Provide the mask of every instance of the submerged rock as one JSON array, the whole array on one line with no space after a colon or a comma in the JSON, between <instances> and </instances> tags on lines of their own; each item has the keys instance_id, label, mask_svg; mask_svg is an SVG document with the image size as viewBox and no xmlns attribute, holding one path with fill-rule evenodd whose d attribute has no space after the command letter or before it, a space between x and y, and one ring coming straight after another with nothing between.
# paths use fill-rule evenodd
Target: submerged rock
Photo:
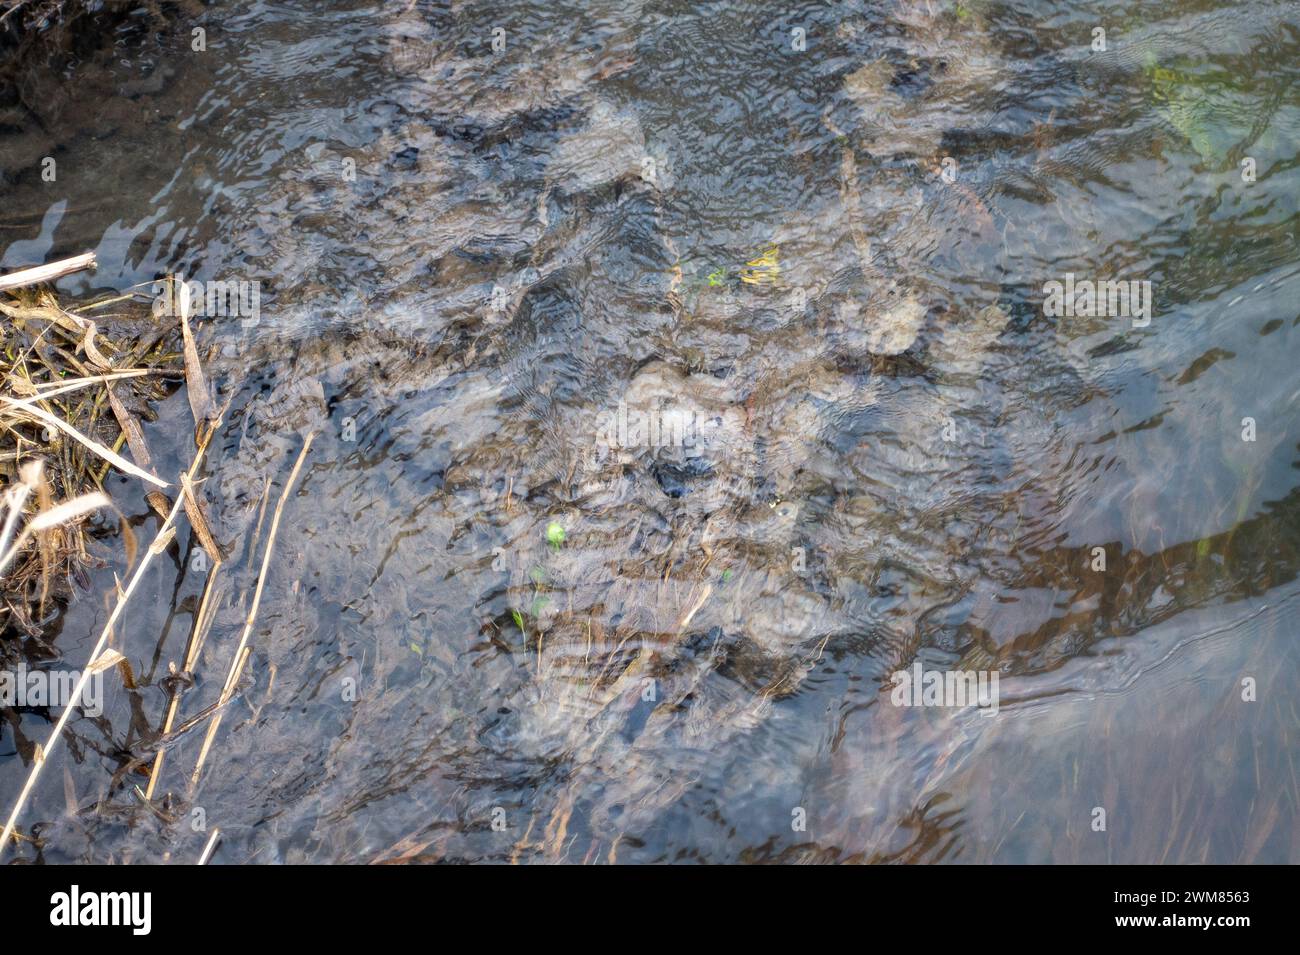
<instances>
[{"instance_id":1,"label":"submerged rock","mask_svg":"<svg viewBox=\"0 0 1300 955\"><path fill-rule=\"evenodd\" d=\"M847 356L861 360L869 356L895 356L907 351L916 342L928 312L915 292L905 292L892 286L877 299L881 302L873 307L863 308L855 299L838 303L832 321L832 336L837 349Z\"/></svg>"},{"instance_id":2,"label":"submerged rock","mask_svg":"<svg viewBox=\"0 0 1300 955\"><path fill-rule=\"evenodd\" d=\"M738 397L728 382L703 374L689 375L665 361L655 360L639 369L620 398L629 409L637 409L648 415L657 414L660 426L656 440L659 447L673 447L678 434L682 435L681 448L689 456L709 455L715 457L737 449L744 440L744 413L737 403ZM628 435L633 446L651 446L652 435L643 429L638 436Z\"/></svg>"},{"instance_id":3,"label":"submerged rock","mask_svg":"<svg viewBox=\"0 0 1300 955\"><path fill-rule=\"evenodd\" d=\"M989 348L1006 326L1010 316L995 303L986 307L974 315L942 328L939 335L929 348L928 360L944 376L978 374L986 362Z\"/></svg>"},{"instance_id":4,"label":"submerged rock","mask_svg":"<svg viewBox=\"0 0 1300 955\"><path fill-rule=\"evenodd\" d=\"M915 341L926 316L927 310L914 293L908 293L900 300L883 310L869 325L867 345L869 352L880 355L897 355L907 350Z\"/></svg>"},{"instance_id":5,"label":"submerged rock","mask_svg":"<svg viewBox=\"0 0 1300 955\"><path fill-rule=\"evenodd\" d=\"M546 178L549 185L569 193L590 191L604 185L632 176L641 177L650 168L642 163L646 156L645 138L639 120L629 111L619 110L606 100L598 99L588 111L586 126L563 138L549 151L550 159L546 169Z\"/></svg>"},{"instance_id":6,"label":"submerged rock","mask_svg":"<svg viewBox=\"0 0 1300 955\"><path fill-rule=\"evenodd\" d=\"M945 127L939 117L931 117L918 113L916 107L890 88L896 71L892 65L881 59L864 65L844 78L843 91L857 109L859 116L858 128L872 151L895 153L911 153L921 157L931 155L938 149Z\"/></svg>"}]
</instances>

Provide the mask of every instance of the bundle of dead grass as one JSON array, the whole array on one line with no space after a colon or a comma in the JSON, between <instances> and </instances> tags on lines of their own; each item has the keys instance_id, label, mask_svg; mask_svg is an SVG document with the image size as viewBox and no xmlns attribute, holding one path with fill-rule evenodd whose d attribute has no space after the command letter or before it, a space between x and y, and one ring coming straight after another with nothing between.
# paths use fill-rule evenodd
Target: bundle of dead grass
<instances>
[{"instance_id":1,"label":"bundle of dead grass","mask_svg":"<svg viewBox=\"0 0 1300 955\"><path fill-rule=\"evenodd\" d=\"M28 284L21 275L0 278L0 299L0 478L9 489L5 496L5 550L0 565L0 636L13 633L38 634L54 602L68 599L75 581L86 583L84 569L89 560L85 530L93 512L107 503L103 483L113 467L146 483L148 502L161 517L172 507L163 490L169 484L156 475L140 421L152 419L151 406L185 377L185 337L175 319L157 320L142 295L115 296L68 310L44 284ZM193 522L216 558L216 548L201 512ZM90 256L67 261L83 267L94 262ZM121 522L128 549L133 545L129 526ZM124 445L129 448L130 461L121 454ZM95 506L73 507L94 500Z\"/></svg>"},{"instance_id":2,"label":"bundle of dead grass","mask_svg":"<svg viewBox=\"0 0 1300 955\"><path fill-rule=\"evenodd\" d=\"M16 622L33 634L40 633L30 607L44 608L52 579L65 578L77 557L85 554L82 522L94 511L112 506L102 484L110 466L145 481L148 500L163 521L149 546L138 548L126 522L122 522L130 574L116 585L116 601L70 696L78 701L91 675L117 665L130 686L130 664L111 644L115 628L152 559L175 542L179 514L184 508L194 535L212 561L198 615L184 653L184 673L191 673L213 617L215 585L225 556L212 534L198 485L204 455L227 410L214 406L189 318L189 294L175 276L163 295L179 304L178 321L158 319L142 297L127 293L66 310L44 283L95 264L90 254L0 277L0 328L3 332L3 365L0 369L0 433L15 443L0 464L11 472L10 486L0 504L0 609L0 625L8 629ZM316 432L308 434L274 509L250 606L219 700L175 729L181 694L173 694L155 744L147 791L134 787L135 796L159 814L153 800L168 742L202 722L210 721L189 783L191 790L198 784L226 706L234 699L253 649L250 643L283 511L300 474ZM195 426L195 452L188 468L179 474L174 502L164 492L170 485L157 476L139 421L171 378L184 384ZM33 747L28 777L0 833L0 855L16 840L35 841L17 830L18 821L46 763L78 707L72 702L64 710L45 743ZM205 863L218 842L215 829L200 858ZM117 454L124 444L129 446L132 462ZM269 477L263 491L263 508L270 490Z\"/></svg>"},{"instance_id":3,"label":"bundle of dead grass","mask_svg":"<svg viewBox=\"0 0 1300 955\"><path fill-rule=\"evenodd\" d=\"M90 253L0 277L0 308L4 361L0 383L0 432L13 438L16 446L5 460L18 475L0 501L0 590L7 606L6 630L17 620L31 632L40 633L29 612L34 596L29 587L39 571L41 607L49 595L50 581L85 550L81 522L93 511L112 506L102 487L108 468L116 467L146 482L148 501L163 520L152 542L141 551L125 521L121 524L127 546L126 563L134 572L116 586L116 601L70 697L77 701L92 674L120 664L130 685L130 667L120 652L109 646L116 625L152 559L173 545L179 512L184 508L195 536L215 564L204 603L224 555L211 533L202 498L195 490L207 445L220 427L224 411L214 407L188 316L188 297L182 294L178 323L158 320L140 295L117 295L67 311L43 282L95 265ZM170 485L157 476L139 421L168 378L183 380L195 424L195 452L188 469L181 472L174 502L162 491ZM44 746L34 746L28 778L0 834L0 855L17 838L16 824L48 758L78 706L73 702L65 708ZM31 455L26 449L38 441L49 443L60 435L59 454ZM249 652L244 646L221 701L228 702ZM170 732L179 701L172 699L162 735ZM308 437L289 483L295 479L311 441ZM246 644L258 603L256 596L242 643ZM288 488L276 510L268 553ZM193 666L196 644L187 651L186 668ZM55 505L55 479L66 498ZM127 444L134 463L117 454ZM160 749L154 764L154 778L163 756ZM204 745L205 755L215 729L215 722ZM267 572L264 559L257 595ZM165 293L173 299L178 280Z\"/></svg>"}]
</instances>

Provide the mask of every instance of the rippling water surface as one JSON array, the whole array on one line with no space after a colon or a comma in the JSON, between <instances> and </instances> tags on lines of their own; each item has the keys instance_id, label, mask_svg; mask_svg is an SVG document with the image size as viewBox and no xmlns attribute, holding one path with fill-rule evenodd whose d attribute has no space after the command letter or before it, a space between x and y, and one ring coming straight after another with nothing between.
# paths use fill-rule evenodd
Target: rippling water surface
<instances>
[{"instance_id":1,"label":"rippling water surface","mask_svg":"<svg viewBox=\"0 0 1300 955\"><path fill-rule=\"evenodd\" d=\"M194 811L223 830L218 862L534 861L1296 862L1298 470L1300 18L1290 2L1067 3L934 0L824 4L594 2L217 4L154 35L128 22L55 74L28 73L0 113L0 268L95 249L99 272L60 283L67 296L149 282L166 273L262 282L261 321L203 321L227 415L203 485L232 556L213 589L220 602L183 714L217 699L261 560L259 505L267 479L278 494L307 432L318 432L279 531L248 670L196 787L188 783L200 738L174 744L151 813L116 774L163 721L167 662L181 659L204 586L187 537L152 570L116 641L142 677L136 690L111 686L104 716L79 719L25 814L45 862L192 860L203 846ZM1151 282L1151 317L1045 315L1043 284L1067 278ZM998 711L893 705L892 673L921 669L998 675ZM31 654L80 667L99 629L121 545L107 537L105 566ZM50 722L44 713L7 711L0 733L0 800L9 805ZM189 458L189 408L177 393L149 427L161 474ZM654 447L635 416L651 409L693 424L691 447ZM148 534L155 525L137 484L119 481L116 502ZM41 181L43 156L59 158L58 182ZM190 49L194 23L206 28L206 52Z\"/></svg>"}]
</instances>

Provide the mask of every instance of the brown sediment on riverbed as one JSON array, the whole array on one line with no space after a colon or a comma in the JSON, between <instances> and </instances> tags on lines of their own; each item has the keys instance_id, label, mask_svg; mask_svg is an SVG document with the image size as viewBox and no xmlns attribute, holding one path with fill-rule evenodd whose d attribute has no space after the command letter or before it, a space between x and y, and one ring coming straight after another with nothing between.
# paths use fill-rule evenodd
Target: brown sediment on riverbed
<instances>
[{"instance_id":1,"label":"brown sediment on riverbed","mask_svg":"<svg viewBox=\"0 0 1300 955\"><path fill-rule=\"evenodd\" d=\"M100 31L106 25L138 11L157 10L159 4L132 0L105 0L95 3L84 0L0 0L0 64L8 65L35 54L70 53L86 34Z\"/></svg>"},{"instance_id":2,"label":"brown sediment on riverbed","mask_svg":"<svg viewBox=\"0 0 1300 955\"><path fill-rule=\"evenodd\" d=\"M153 406L198 369L197 349L175 318L156 318L145 294L109 295L74 305L62 302L48 285L30 280L93 263L93 255L0 276L0 476L5 486L3 566L0 570L0 636L39 635L53 608L72 597L77 582L87 585L85 568L97 562L87 536L93 520L110 526L115 523L130 562L137 547L130 525L113 511L105 485L115 470L139 481L153 511L165 518L180 488L157 473L142 425L154 417ZM187 495L185 505L200 542L214 559L220 554L200 502Z\"/></svg>"},{"instance_id":3,"label":"brown sediment on riverbed","mask_svg":"<svg viewBox=\"0 0 1300 955\"><path fill-rule=\"evenodd\" d=\"M192 51L196 38L191 31L206 7L197 0L0 0L0 130L6 137L5 149L0 152L0 184L8 186L27 181L45 185L61 178L61 165L77 133L100 143L123 124L129 124L141 110L140 97L151 97L167 87L175 72L173 52Z\"/></svg>"},{"instance_id":4,"label":"brown sediment on riverbed","mask_svg":"<svg viewBox=\"0 0 1300 955\"><path fill-rule=\"evenodd\" d=\"M158 23L165 22L170 11L180 9L192 14L202 9L201 0L0 0L0 56L15 51L69 49L69 45L87 33L97 32L129 16L142 16Z\"/></svg>"}]
</instances>

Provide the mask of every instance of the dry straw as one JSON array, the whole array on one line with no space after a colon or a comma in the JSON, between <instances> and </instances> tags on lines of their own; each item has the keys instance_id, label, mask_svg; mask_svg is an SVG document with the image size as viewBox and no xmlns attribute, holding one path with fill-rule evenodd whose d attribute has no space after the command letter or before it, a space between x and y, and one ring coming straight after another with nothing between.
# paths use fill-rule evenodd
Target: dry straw
<instances>
[{"instance_id":1,"label":"dry straw","mask_svg":"<svg viewBox=\"0 0 1300 955\"><path fill-rule=\"evenodd\" d=\"M160 489L170 485L149 471L151 460L141 429L113 388L115 384L152 373L152 368L115 368L103 349L132 365L155 343L128 348L100 339L96 324L60 307L49 292L23 287L94 265L92 254L0 277L0 290L25 289L17 303L0 301L0 312L12 322L6 333L32 335L31 344L19 354L4 381L16 393L0 396L0 424L18 439L17 479L0 500L5 513L0 531L0 579L4 577L31 539L35 538L45 594L50 573L51 533L76 524L95 510L113 506L100 487L55 504L48 480L54 467L64 486L103 482L86 466L70 470L68 453L50 464L36 457L21 463L24 439L21 428L39 424L66 434L101 460ZM187 471L180 475L181 492L172 503L156 489L148 492L150 503L163 519L150 546L139 560L125 587L118 585L115 604L73 688L72 695L45 743L36 746L29 774L0 835L0 856L10 845L18 821L50 757L58 745L91 677L126 661L122 654L108 646L115 628L154 559L175 540L177 516L184 507L197 538L219 566L222 555L207 524L202 503L195 492L197 474L211 438L221 424L221 414L213 412L187 315L182 316L183 361L188 389L203 395L196 406L196 452ZM129 443L135 464L56 413L81 414L92 429L105 397L122 431L117 444ZM27 368L29 356L55 379L41 384L32 380ZM89 367L49 338L61 336L89 358ZM134 537L126 536L128 564L135 562ZM163 734L171 728L176 708L174 699ZM210 624L210 592L205 593L204 611ZM199 648L195 644L185 658L190 666ZM93 400L85 396L96 387L105 391ZM204 862L215 847L215 837L204 850ZM24 511L35 500L35 514ZM75 396L76 405L66 404L67 396ZM123 295L99 305L129 298ZM15 581L4 579L7 590ZM68 370L81 373L67 378Z\"/></svg>"}]
</instances>

